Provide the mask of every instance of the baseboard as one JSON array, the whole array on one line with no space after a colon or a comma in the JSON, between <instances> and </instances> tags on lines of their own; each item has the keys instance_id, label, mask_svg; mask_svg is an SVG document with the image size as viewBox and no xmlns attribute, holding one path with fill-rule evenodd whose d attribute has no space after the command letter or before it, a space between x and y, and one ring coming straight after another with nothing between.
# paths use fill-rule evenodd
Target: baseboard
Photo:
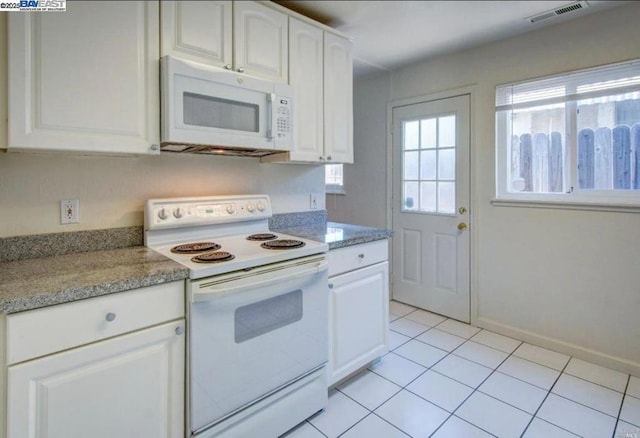
<instances>
[{"instance_id":1,"label":"baseboard","mask_svg":"<svg viewBox=\"0 0 640 438\"><path fill-rule=\"evenodd\" d=\"M610 355L573 344L554 338L541 335L525 330L497 322L483 317L478 317L478 327L479 327L535 345L597 364L625 373L640 377L640 363L626 359Z\"/></svg>"}]
</instances>

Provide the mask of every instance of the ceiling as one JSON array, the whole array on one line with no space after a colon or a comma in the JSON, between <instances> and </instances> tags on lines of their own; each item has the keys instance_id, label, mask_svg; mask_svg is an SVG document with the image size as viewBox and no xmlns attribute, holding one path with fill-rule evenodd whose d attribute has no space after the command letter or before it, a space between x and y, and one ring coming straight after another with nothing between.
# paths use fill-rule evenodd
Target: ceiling
<instances>
[{"instance_id":1,"label":"ceiling","mask_svg":"<svg viewBox=\"0 0 640 438\"><path fill-rule=\"evenodd\" d=\"M336 29L351 37L353 41L354 76L360 76L379 71L389 71L411 63L431 57L466 49L563 22L632 2L628 1L592 0L580 2L584 8L532 23L527 18L579 2L563 1L393 1L276 0L275 2Z\"/></svg>"}]
</instances>

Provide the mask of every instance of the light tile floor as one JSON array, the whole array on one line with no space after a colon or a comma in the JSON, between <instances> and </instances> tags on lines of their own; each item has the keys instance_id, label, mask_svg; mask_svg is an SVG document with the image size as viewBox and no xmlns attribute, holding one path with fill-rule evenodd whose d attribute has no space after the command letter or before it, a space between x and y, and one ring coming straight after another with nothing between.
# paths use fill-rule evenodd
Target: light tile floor
<instances>
[{"instance_id":1,"label":"light tile floor","mask_svg":"<svg viewBox=\"0 0 640 438\"><path fill-rule=\"evenodd\" d=\"M396 302L390 302L390 352L379 361L331 391L326 409L286 434L285 438L354 438L449 437L464 438L496 436L500 437L551 438L555 437L640 438L640 378L628 375L581 360L525 343Z\"/></svg>"}]
</instances>

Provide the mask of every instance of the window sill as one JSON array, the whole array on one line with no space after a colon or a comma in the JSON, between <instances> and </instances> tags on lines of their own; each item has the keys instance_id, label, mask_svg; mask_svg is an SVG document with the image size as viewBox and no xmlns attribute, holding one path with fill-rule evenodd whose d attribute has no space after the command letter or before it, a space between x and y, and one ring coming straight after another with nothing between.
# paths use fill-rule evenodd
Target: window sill
<instances>
[{"instance_id":1,"label":"window sill","mask_svg":"<svg viewBox=\"0 0 640 438\"><path fill-rule=\"evenodd\" d=\"M327 187L326 190L326 194L342 195L346 195L347 194L343 188L333 188Z\"/></svg>"},{"instance_id":2,"label":"window sill","mask_svg":"<svg viewBox=\"0 0 640 438\"><path fill-rule=\"evenodd\" d=\"M589 201L575 201L553 200L537 200L517 199L491 198L491 204L495 206L504 207L544 208L551 209L577 210L596 211L640 213L640 205L627 203L609 203Z\"/></svg>"}]
</instances>

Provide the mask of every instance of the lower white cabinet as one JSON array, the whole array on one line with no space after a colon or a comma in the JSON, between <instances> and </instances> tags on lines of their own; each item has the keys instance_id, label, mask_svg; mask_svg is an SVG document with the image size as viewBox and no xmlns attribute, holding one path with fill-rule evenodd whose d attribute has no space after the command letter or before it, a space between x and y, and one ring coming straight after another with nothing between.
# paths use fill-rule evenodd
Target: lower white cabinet
<instances>
[{"instance_id":1,"label":"lower white cabinet","mask_svg":"<svg viewBox=\"0 0 640 438\"><path fill-rule=\"evenodd\" d=\"M147 327L15 363L9 362L7 373L7 438L114 438L139 438L143 437L164 438L184 438L185 332L184 307L174 307L173 313L181 315L176 319L157 321ZM178 282L134 291L31 311L40 322L45 321L42 314L48 310L58 312L66 306L85 311L87 302L96 309L107 308L128 303L134 306L137 295L157 291L162 295L172 291L183 296L184 283ZM98 320L86 324L85 331L97 326L124 323L127 315L123 313L109 312ZM55 326L74 325L68 321L62 321L52 318L49 325L30 327L32 331L55 330ZM19 330L13 328L9 314L7 338L20 336ZM171 306L159 306L166 308L147 312L159 316ZM14 316L29 317L29 311ZM139 313L146 310L136 306Z\"/></svg>"},{"instance_id":2,"label":"lower white cabinet","mask_svg":"<svg viewBox=\"0 0 640 438\"><path fill-rule=\"evenodd\" d=\"M387 239L369 244L358 245L342 249L330 251L329 256L330 271L355 268L329 277L330 298L329 321L329 348L328 385L332 386L384 354L388 351L388 318L389 284L387 254ZM351 263L354 257L362 266L354 268L356 260Z\"/></svg>"}]
</instances>

